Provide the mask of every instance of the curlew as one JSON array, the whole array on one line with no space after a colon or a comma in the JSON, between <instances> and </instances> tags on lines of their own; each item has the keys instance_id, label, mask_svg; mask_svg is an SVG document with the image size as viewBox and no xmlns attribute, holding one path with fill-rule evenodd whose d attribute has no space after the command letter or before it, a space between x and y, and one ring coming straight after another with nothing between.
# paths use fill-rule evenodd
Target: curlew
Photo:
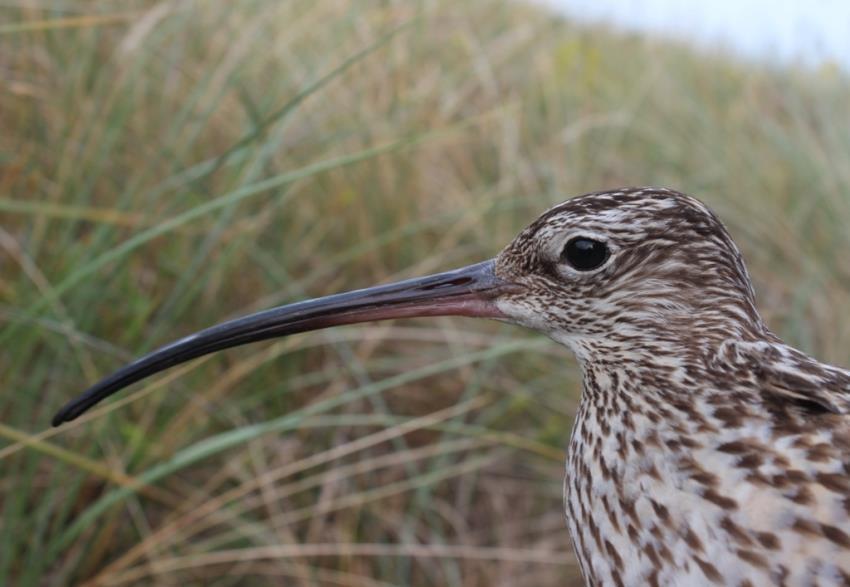
<instances>
[{"instance_id":1,"label":"curlew","mask_svg":"<svg viewBox=\"0 0 850 587\"><path fill-rule=\"evenodd\" d=\"M592 585L850 585L850 371L820 363L783 342L768 329L756 309L753 289L739 250L718 218L699 200L665 188L634 188L581 195L550 209L519 234L496 258L458 270L283 306L220 324L182 339L141 358L96 384L54 416L54 426L75 418L97 402L140 379L201 355L260 340L343 324L402 317L453 315L491 318L536 329L571 349L582 367L583 391L568 450L564 501L569 532L585 581Z\"/></svg>"}]
</instances>

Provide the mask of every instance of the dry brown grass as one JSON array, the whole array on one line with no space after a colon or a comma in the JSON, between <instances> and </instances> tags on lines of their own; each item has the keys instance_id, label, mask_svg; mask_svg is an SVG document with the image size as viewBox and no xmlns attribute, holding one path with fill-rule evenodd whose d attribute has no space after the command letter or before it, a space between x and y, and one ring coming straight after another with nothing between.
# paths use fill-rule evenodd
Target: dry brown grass
<instances>
[{"instance_id":1,"label":"dry brown grass","mask_svg":"<svg viewBox=\"0 0 850 587\"><path fill-rule=\"evenodd\" d=\"M850 332L846 324L850 203L849 82L833 72L775 72L599 29L578 28L543 11L500 0L393 2L153 1L65 2L62 9L27 0L0 8L0 270L1 349L0 445L0 584L180 584L562 586L577 581L561 510L562 458L577 398L578 373L565 351L518 329L454 318L345 328L238 350L184 367L108 403L78 424L44 433L51 415L65 400L133 355L218 320L298 298L456 266L490 256L547 205L586 190L650 183L680 188L708 201L726 219L750 262L767 319L782 335L829 361L850 364Z\"/></svg>"}]
</instances>

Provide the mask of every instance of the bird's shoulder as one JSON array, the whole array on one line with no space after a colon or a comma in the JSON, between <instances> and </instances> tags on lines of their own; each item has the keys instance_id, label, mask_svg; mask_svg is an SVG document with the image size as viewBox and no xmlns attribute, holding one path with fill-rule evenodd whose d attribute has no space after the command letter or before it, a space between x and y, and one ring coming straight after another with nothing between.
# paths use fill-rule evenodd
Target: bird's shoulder
<instances>
[{"instance_id":1,"label":"bird's shoulder","mask_svg":"<svg viewBox=\"0 0 850 587\"><path fill-rule=\"evenodd\" d=\"M731 375L740 381L743 374L747 375L746 379L753 383L760 398L767 403L799 410L811 415L819 413L850 416L850 370L822 363L783 342L728 340L721 344L709 361L710 367L715 373Z\"/></svg>"}]
</instances>

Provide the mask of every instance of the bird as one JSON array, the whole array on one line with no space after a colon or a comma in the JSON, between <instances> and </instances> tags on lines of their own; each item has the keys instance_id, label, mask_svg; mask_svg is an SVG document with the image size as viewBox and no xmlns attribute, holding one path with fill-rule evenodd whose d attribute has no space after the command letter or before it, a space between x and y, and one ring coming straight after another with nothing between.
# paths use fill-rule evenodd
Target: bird
<instances>
[{"instance_id":1,"label":"bird","mask_svg":"<svg viewBox=\"0 0 850 587\"><path fill-rule=\"evenodd\" d=\"M640 187L593 192L569 199L542 213L493 259L447 272L290 304L219 324L163 347L108 376L61 409L52 421L56 426L73 419L103 399L128 385L179 363L230 347L300 332L372 320L445 315L489 318L534 329L569 348L578 360L582 374L581 395L567 450L563 500L567 527L584 581L589 585L850 585L850 371L822 363L785 343L768 328L756 308L754 289L739 249L720 219L700 200L668 188Z\"/></svg>"}]
</instances>

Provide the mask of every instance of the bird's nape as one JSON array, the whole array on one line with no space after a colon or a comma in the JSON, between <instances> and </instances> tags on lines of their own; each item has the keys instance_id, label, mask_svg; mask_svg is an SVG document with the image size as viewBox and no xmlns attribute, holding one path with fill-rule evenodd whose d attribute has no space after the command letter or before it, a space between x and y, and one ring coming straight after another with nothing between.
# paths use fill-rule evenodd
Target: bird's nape
<instances>
[{"instance_id":1,"label":"bird's nape","mask_svg":"<svg viewBox=\"0 0 850 587\"><path fill-rule=\"evenodd\" d=\"M142 357L100 381L58 411L51 422L55 426L73 420L102 400L136 382L176 365L217 351L258 341L340 325L395 318L451 315L500 319L505 317L493 302L498 296L520 287L497 277L494 272L494 261L490 260L452 271L314 299L282 306L225 322L183 338Z\"/></svg>"}]
</instances>

